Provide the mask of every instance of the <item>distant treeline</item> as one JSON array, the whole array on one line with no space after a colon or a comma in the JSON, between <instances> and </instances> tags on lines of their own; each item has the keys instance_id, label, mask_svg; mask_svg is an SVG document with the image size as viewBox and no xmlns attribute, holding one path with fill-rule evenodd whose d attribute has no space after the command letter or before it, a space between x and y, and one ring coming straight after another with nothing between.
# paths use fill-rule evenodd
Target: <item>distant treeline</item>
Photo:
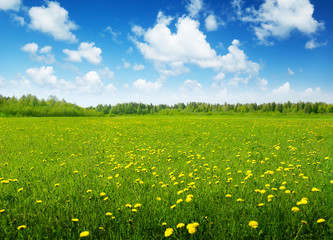
<instances>
[{"instance_id":1,"label":"distant treeline","mask_svg":"<svg viewBox=\"0 0 333 240\"><path fill-rule=\"evenodd\" d=\"M4 97L0 95L0 116L34 116L38 117L47 116L105 116L128 115L141 115L154 114L167 115L190 114L207 114L205 115L218 114L249 113L275 113L296 114L301 113L306 114L329 113L333 113L333 104L329 104L321 102L304 102L290 103L292 102L278 103L273 102L261 104L252 103L242 104L230 104L226 103L222 104L215 104L191 102L186 104L182 103L171 105L162 104L158 105L129 102L113 105L108 104L85 108L77 106L76 104L68 103L64 100L58 100L55 96L51 96L46 100L42 99L40 100L35 96L28 94L18 99L15 97Z\"/></svg>"}]
</instances>

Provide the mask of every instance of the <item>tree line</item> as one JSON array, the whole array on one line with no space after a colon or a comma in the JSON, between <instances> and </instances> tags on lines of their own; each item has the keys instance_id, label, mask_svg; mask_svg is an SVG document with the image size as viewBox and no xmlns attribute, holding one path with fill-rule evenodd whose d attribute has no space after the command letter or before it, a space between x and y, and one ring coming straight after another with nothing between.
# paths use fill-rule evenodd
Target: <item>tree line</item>
<instances>
[{"instance_id":1,"label":"tree line","mask_svg":"<svg viewBox=\"0 0 333 240\"><path fill-rule=\"evenodd\" d=\"M254 103L240 104L242 103L232 104L225 103L223 104L215 104L196 102L184 103L180 103L172 105L161 104L157 105L131 102L129 103L120 103L115 105L107 104L84 108L75 104L69 103L64 100L58 100L56 96L51 96L46 100L40 99L30 94L21 96L21 98L0 96L0 116L32 116L36 117L51 116L106 116L129 115L141 115L154 114L167 115L190 114L205 114L209 115L214 114L252 113L281 113L290 114L305 113L303 114L333 113L333 104L329 104L322 102L303 102L291 103L290 101L283 103L266 103L260 104Z\"/></svg>"}]
</instances>

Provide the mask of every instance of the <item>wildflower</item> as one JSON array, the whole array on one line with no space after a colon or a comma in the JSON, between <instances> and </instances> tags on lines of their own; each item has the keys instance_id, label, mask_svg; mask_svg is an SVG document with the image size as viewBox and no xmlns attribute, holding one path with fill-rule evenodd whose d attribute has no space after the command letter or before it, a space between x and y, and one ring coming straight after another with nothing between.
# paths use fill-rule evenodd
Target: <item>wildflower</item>
<instances>
[{"instance_id":1,"label":"wildflower","mask_svg":"<svg viewBox=\"0 0 333 240\"><path fill-rule=\"evenodd\" d=\"M107 216L112 216L112 213L111 212L107 212L106 215Z\"/></svg>"},{"instance_id":2,"label":"wildflower","mask_svg":"<svg viewBox=\"0 0 333 240\"><path fill-rule=\"evenodd\" d=\"M73 174L75 174L79 172L80 171L77 170L73 171Z\"/></svg>"},{"instance_id":3,"label":"wildflower","mask_svg":"<svg viewBox=\"0 0 333 240\"><path fill-rule=\"evenodd\" d=\"M188 229L193 228L195 228L199 226L199 223L195 222L193 223L187 224L186 228Z\"/></svg>"},{"instance_id":4,"label":"wildflower","mask_svg":"<svg viewBox=\"0 0 333 240\"><path fill-rule=\"evenodd\" d=\"M53 185L55 186L53 187L57 187L61 184L57 183Z\"/></svg>"},{"instance_id":5,"label":"wildflower","mask_svg":"<svg viewBox=\"0 0 333 240\"><path fill-rule=\"evenodd\" d=\"M172 209L176 207L176 205L172 205L170 208Z\"/></svg>"},{"instance_id":6,"label":"wildflower","mask_svg":"<svg viewBox=\"0 0 333 240\"><path fill-rule=\"evenodd\" d=\"M80 237L85 237L89 236L89 231L84 231L80 233Z\"/></svg>"},{"instance_id":7,"label":"wildflower","mask_svg":"<svg viewBox=\"0 0 333 240\"><path fill-rule=\"evenodd\" d=\"M73 222L78 222L80 220L78 218L74 218L70 220Z\"/></svg>"},{"instance_id":8,"label":"wildflower","mask_svg":"<svg viewBox=\"0 0 333 240\"><path fill-rule=\"evenodd\" d=\"M279 189L281 190L285 190L287 188L284 186L280 186Z\"/></svg>"},{"instance_id":9,"label":"wildflower","mask_svg":"<svg viewBox=\"0 0 333 240\"><path fill-rule=\"evenodd\" d=\"M137 212L137 209L134 208L130 211L134 212Z\"/></svg>"},{"instance_id":10,"label":"wildflower","mask_svg":"<svg viewBox=\"0 0 333 240\"><path fill-rule=\"evenodd\" d=\"M244 199L238 198L240 199L235 200L238 202L244 202Z\"/></svg>"},{"instance_id":11,"label":"wildflower","mask_svg":"<svg viewBox=\"0 0 333 240\"><path fill-rule=\"evenodd\" d=\"M105 192L101 192L100 195L102 197L106 195L106 193Z\"/></svg>"},{"instance_id":12,"label":"wildflower","mask_svg":"<svg viewBox=\"0 0 333 240\"><path fill-rule=\"evenodd\" d=\"M188 228L188 229L189 234L193 234L198 231L197 230L197 229L193 227L192 228Z\"/></svg>"},{"instance_id":13,"label":"wildflower","mask_svg":"<svg viewBox=\"0 0 333 240\"><path fill-rule=\"evenodd\" d=\"M178 225L177 223L177 228L182 228L186 225L183 223L179 223Z\"/></svg>"},{"instance_id":14,"label":"wildflower","mask_svg":"<svg viewBox=\"0 0 333 240\"><path fill-rule=\"evenodd\" d=\"M226 194L225 197L228 198L232 197L231 194Z\"/></svg>"},{"instance_id":15,"label":"wildflower","mask_svg":"<svg viewBox=\"0 0 333 240\"><path fill-rule=\"evenodd\" d=\"M260 207L264 205L264 203L259 203L258 206L260 206Z\"/></svg>"},{"instance_id":16,"label":"wildflower","mask_svg":"<svg viewBox=\"0 0 333 240\"><path fill-rule=\"evenodd\" d=\"M168 224L165 222L164 222L160 225L165 226Z\"/></svg>"},{"instance_id":17,"label":"wildflower","mask_svg":"<svg viewBox=\"0 0 333 240\"><path fill-rule=\"evenodd\" d=\"M26 225L21 225L16 228L19 230L27 228L26 227Z\"/></svg>"},{"instance_id":18,"label":"wildflower","mask_svg":"<svg viewBox=\"0 0 333 240\"><path fill-rule=\"evenodd\" d=\"M333 180L330 180L330 183L333 184Z\"/></svg>"},{"instance_id":19,"label":"wildflower","mask_svg":"<svg viewBox=\"0 0 333 240\"><path fill-rule=\"evenodd\" d=\"M308 224L305 220L301 220L301 223L306 224Z\"/></svg>"},{"instance_id":20,"label":"wildflower","mask_svg":"<svg viewBox=\"0 0 333 240\"><path fill-rule=\"evenodd\" d=\"M178 199L176 203L178 204L184 201L182 200L184 199Z\"/></svg>"},{"instance_id":21,"label":"wildflower","mask_svg":"<svg viewBox=\"0 0 333 240\"><path fill-rule=\"evenodd\" d=\"M16 191L19 192L20 192L24 189L22 188L21 188Z\"/></svg>"},{"instance_id":22,"label":"wildflower","mask_svg":"<svg viewBox=\"0 0 333 240\"><path fill-rule=\"evenodd\" d=\"M42 200L37 200L36 203L40 204L41 202L42 204Z\"/></svg>"},{"instance_id":23,"label":"wildflower","mask_svg":"<svg viewBox=\"0 0 333 240\"><path fill-rule=\"evenodd\" d=\"M155 198L159 201L161 201L161 198L159 197Z\"/></svg>"},{"instance_id":24,"label":"wildflower","mask_svg":"<svg viewBox=\"0 0 333 240\"><path fill-rule=\"evenodd\" d=\"M138 208L142 206L142 204L138 203L134 205L134 208Z\"/></svg>"},{"instance_id":25,"label":"wildflower","mask_svg":"<svg viewBox=\"0 0 333 240\"><path fill-rule=\"evenodd\" d=\"M286 190L285 192L286 194L290 194L292 192L290 190Z\"/></svg>"},{"instance_id":26,"label":"wildflower","mask_svg":"<svg viewBox=\"0 0 333 240\"><path fill-rule=\"evenodd\" d=\"M173 234L173 229L171 228L167 228L164 235L166 237L168 237Z\"/></svg>"},{"instance_id":27,"label":"wildflower","mask_svg":"<svg viewBox=\"0 0 333 240\"><path fill-rule=\"evenodd\" d=\"M318 192L321 191L317 188L312 188L311 191L314 192Z\"/></svg>"},{"instance_id":28,"label":"wildflower","mask_svg":"<svg viewBox=\"0 0 333 240\"><path fill-rule=\"evenodd\" d=\"M253 220L251 221L250 221L248 225L253 228L257 228L258 226L258 222L257 222Z\"/></svg>"},{"instance_id":29,"label":"wildflower","mask_svg":"<svg viewBox=\"0 0 333 240\"><path fill-rule=\"evenodd\" d=\"M5 212L5 209L1 209L0 212L1 213Z\"/></svg>"},{"instance_id":30,"label":"wildflower","mask_svg":"<svg viewBox=\"0 0 333 240\"><path fill-rule=\"evenodd\" d=\"M301 210L297 207L293 207L291 210L294 212L297 212Z\"/></svg>"},{"instance_id":31,"label":"wildflower","mask_svg":"<svg viewBox=\"0 0 333 240\"><path fill-rule=\"evenodd\" d=\"M91 193L93 191L89 189L90 190L85 191L88 193Z\"/></svg>"},{"instance_id":32,"label":"wildflower","mask_svg":"<svg viewBox=\"0 0 333 240\"><path fill-rule=\"evenodd\" d=\"M325 222L325 219L321 218L317 220L317 223L321 223Z\"/></svg>"},{"instance_id":33,"label":"wildflower","mask_svg":"<svg viewBox=\"0 0 333 240\"><path fill-rule=\"evenodd\" d=\"M306 198L302 198L301 201L297 202L297 205L306 205L308 203L308 199Z\"/></svg>"},{"instance_id":34,"label":"wildflower","mask_svg":"<svg viewBox=\"0 0 333 240\"><path fill-rule=\"evenodd\" d=\"M132 208L132 205L130 204L126 204L125 207L130 208Z\"/></svg>"}]
</instances>

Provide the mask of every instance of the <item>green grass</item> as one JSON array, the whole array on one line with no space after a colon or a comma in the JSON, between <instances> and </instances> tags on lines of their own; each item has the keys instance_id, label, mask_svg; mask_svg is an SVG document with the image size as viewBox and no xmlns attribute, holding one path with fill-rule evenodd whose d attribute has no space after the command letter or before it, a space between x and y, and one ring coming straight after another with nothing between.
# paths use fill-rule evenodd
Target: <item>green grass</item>
<instances>
[{"instance_id":1,"label":"green grass","mask_svg":"<svg viewBox=\"0 0 333 240\"><path fill-rule=\"evenodd\" d=\"M167 228L173 228L172 239L333 239L333 175L333 121L322 119L297 119L206 117L171 117L61 118L0 118L0 211L0 239L78 239L81 232L89 231L88 239L163 239ZM189 234L186 225L195 222L199 223L194 234ZM248 225L253 220L259 223L255 230ZM304 205L297 205L305 196L309 202ZM180 223L185 223L185 228L175 228ZM299 207L299 212L292 212L292 207ZM322 223L316 223L321 218L326 220ZM320 192L313 192L312 188L318 188ZM72 218L78 218L79 222L73 222ZM16 229L25 224L25 229ZM106 212L111 212L112 216L106 216ZM134 207L138 202L142 207ZM131 208L125 207L131 203Z\"/></svg>"}]
</instances>

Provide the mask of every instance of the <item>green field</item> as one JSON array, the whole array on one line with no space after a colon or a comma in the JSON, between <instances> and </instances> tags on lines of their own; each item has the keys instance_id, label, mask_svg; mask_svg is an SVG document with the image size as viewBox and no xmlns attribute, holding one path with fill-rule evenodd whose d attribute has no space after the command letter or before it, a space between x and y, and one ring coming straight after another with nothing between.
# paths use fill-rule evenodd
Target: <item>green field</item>
<instances>
[{"instance_id":1,"label":"green field","mask_svg":"<svg viewBox=\"0 0 333 240\"><path fill-rule=\"evenodd\" d=\"M0 239L79 239L82 232L89 234L85 239L162 239L166 237L173 239L333 239L333 121L321 119L288 119L197 117L179 117L53 118L0 118Z\"/></svg>"}]
</instances>

